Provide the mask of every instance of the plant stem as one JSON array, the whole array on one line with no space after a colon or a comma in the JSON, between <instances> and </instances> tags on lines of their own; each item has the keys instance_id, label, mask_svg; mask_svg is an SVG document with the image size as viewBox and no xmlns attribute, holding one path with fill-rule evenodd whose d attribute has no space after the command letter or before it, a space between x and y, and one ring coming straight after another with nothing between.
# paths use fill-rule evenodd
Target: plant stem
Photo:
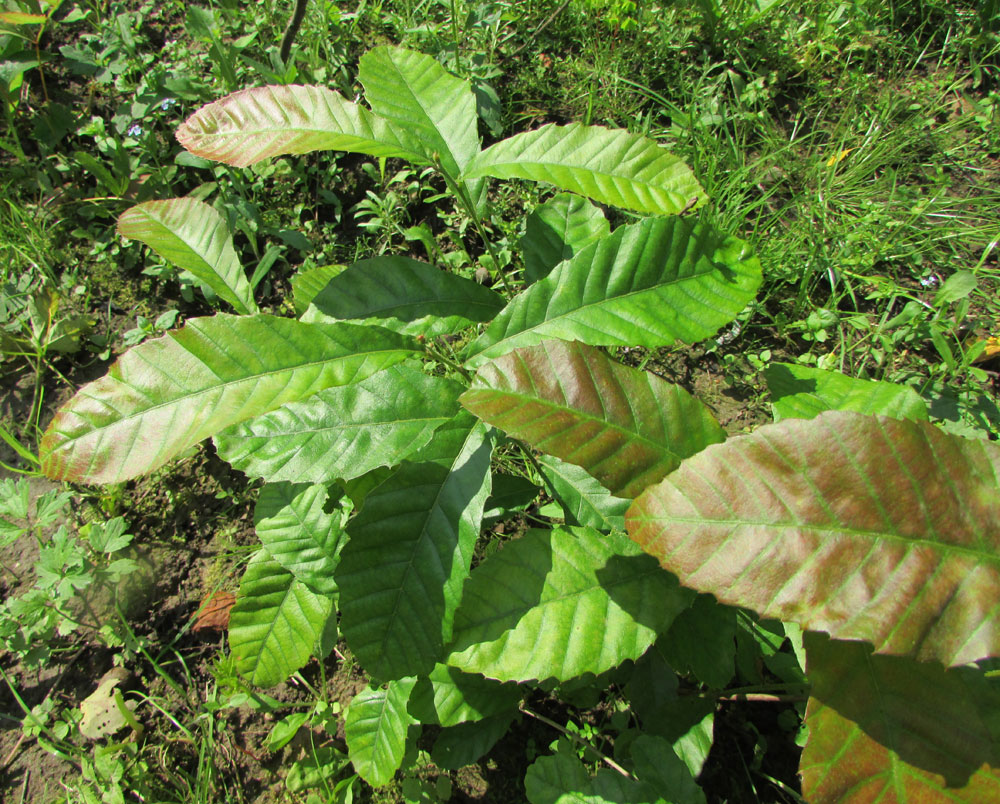
<instances>
[{"instance_id":1,"label":"plant stem","mask_svg":"<svg viewBox=\"0 0 1000 804\"><path fill-rule=\"evenodd\" d=\"M519 708L523 713L548 725L582 746L596 753L605 764L625 777L629 779L634 779L633 775L619 764L596 749L589 743L578 735L574 734L561 725L550 719L529 709L523 703Z\"/></svg>"}]
</instances>

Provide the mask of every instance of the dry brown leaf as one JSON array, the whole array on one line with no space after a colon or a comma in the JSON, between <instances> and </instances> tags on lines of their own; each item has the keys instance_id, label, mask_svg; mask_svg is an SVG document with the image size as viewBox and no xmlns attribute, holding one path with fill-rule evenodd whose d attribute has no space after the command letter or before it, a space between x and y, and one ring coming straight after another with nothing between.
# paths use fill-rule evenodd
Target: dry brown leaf
<instances>
[{"instance_id":1,"label":"dry brown leaf","mask_svg":"<svg viewBox=\"0 0 1000 804\"><path fill-rule=\"evenodd\" d=\"M195 622L192 631L209 630L224 630L228 627L231 610L236 602L236 598L232 593L219 591L207 596L202 602Z\"/></svg>"}]
</instances>

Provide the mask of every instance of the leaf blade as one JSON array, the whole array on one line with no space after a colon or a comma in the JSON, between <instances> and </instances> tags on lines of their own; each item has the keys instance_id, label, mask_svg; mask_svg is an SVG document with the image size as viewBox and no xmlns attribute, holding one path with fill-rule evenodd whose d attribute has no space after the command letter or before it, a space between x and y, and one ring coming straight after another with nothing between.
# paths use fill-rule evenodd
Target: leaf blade
<instances>
[{"instance_id":1,"label":"leaf blade","mask_svg":"<svg viewBox=\"0 0 1000 804\"><path fill-rule=\"evenodd\" d=\"M575 254L508 304L466 352L467 365L474 368L517 347L528 346L549 338L576 340L595 346L667 346L678 340L691 343L707 338L735 317L754 298L762 277L760 263L741 239L719 235L708 227L679 218L647 218L635 224L623 226Z\"/></svg>"},{"instance_id":2,"label":"leaf blade","mask_svg":"<svg viewBox=\"0 0 1000 804\"><path fill-rule=\"evenodd\" d=\"M1000 652L1000 630L996 623L1000 585L1000 505L996 493L1000 471L1000 449L996 445L953 437L925 423L828 411L811 420L790 419L698 454L635 502L625 517L630 535L687 585L712 593L721 602L753 608L765 616L791 621L838 638L873 642L878 653L892 653L953 666Z\"/></svg>"},{"instance_id":3,"label":"leaf blade","mask_svg":"<svg viewBox=\"0 0 1000 804\"><path fill-rule=\"evenodd\" d=\"M407 730L412 721L406 710L407 701L415 683L415 677L390 682L385 690L369 686L355 697L348 710L344 728L351 761L359 775L373 786L382 786L390 781L401 764L405 750Z\"/></svg>"},{"instance_id":4,"label":"leaf blade","mask_svg":"<svg viewBox=\"0 0 1000 804\"><path fill-rule=\"evenodd\" d=\"M623 535L603 535L589 528L561 528L550 531L531 530L476 567L465 586L462 603L455 616L454 639L446 664L502 681L565 680L587 673L598 674L628 659L638 658L681 610L690 604L693 596L681 590L670 575L657 571L656 564L631 545Z\"/></svg>"},{"instance_id":5,"label":"leaf blade","mask_svg":"<svg viewBox=\"0 0 1000 804\"><path fill-rule=\"evenodd\" d=\"M236 468L253 477L262 477L270 482L280 481L322 483L335 479L353 479L381 466L394 466L428 442L436 429L452 418L458 411L458 396L462 389L460 383L429 375L407 364L388 368L358 382L320 390L303 401L288 404L255 418L231 427L214 436L219 455Z\"/></svg>"},{"instance_id":6,"label":"leaf blade","mask_svg":"<svg viewBox=\"0 0 1000 804\"><path fill-rule=\"evenodd\" d=\"M617 364L597 349L578 343L549 341L502 356L481 367L469 389L459 398L463 406L487 422L560 459L581 466L616 496L632 497L677 467L683 458L725 438L725 433L705 407L680 387L669 384L654 375Z\"/></svg>"},{"instance_id":7,"label":"leaf blade","mask_svg":"<svg viewBox=\"0 0 1000 804\"><path fill-rule=\"evenodd\" d=\"M210 287L218 296L233 306L237 313L248 315L258 312L252 289L236 254L229 231L221 215L204 202L191 198L177 198L163 201L149 201L130 208L119 217L117 230L122 236L143 242L161 256L190 273Z\"/></svg>"},{"instance_id":8,"label":"leaf blade","mask_svg":"<svg viewBox=\"0 0 1000 804\"><path fill-rule=\"evenodd\" d=\"M180 452L229 425L329 387L356 381L412 355L415 345L402 336L375 328L348 324L312 325L267 315L239 316L220 314L209 318L189 319L183 328L130 350L115 363L105 377L82 387L75 397L59 411L41 441L42 469L51 478L93 482L119 482L158 468Z\"/></svg>"},{"instance_id":9,"label":"leaf blade","mask_svg":"<svg viewBox=\"0 0 1000 804\"><path fill-rule=\"evenodd\" d=\"M695 208L705 203L708 198L688 167L680 159L661 148L653 140L621 130L574 123L566 126L550 125L508 138L486 149L467 166L465 178L488 176L548 182L562 189L590 197L599 202L654 215L675 215L687 208Z\"/></svg>"},{"instance_id":10,"label":"leaf blade","mask_svg":"<svg viewBox=\"0 0 1000 804\"><path fill-rule=\"evenodd\" d=\"M317 150L340 150L380 157L399 157L418 164L428 164L429 160L382 120L364 108L323 87L289 85L262 87L238 91L202 108L186 120L177 130L176 136L181 145L195 155L239 167L246 167L267 158L289 154L302 154Z\"/></svg>"}]
</instances>

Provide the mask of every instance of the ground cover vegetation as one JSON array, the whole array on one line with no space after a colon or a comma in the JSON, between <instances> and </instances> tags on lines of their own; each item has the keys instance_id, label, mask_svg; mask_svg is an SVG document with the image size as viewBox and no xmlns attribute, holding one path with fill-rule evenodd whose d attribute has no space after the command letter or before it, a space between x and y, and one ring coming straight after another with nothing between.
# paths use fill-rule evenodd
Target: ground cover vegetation
<instances>
[{"instance_id":1,"label":"ground cover vegetation","mask_svg":"<svg viewBox=\"0 0 1000 804\"><path fill-rule=\"evenodd\" d=\"M0 768L11 801L65 801L928 802L1000 800L996 663L1000 460L997 385L1000 10L995 3L566 2L298 4L43 4L10 0L0 15L2 358L0 545L3 704Z\"/></svg>"}]
</instances>

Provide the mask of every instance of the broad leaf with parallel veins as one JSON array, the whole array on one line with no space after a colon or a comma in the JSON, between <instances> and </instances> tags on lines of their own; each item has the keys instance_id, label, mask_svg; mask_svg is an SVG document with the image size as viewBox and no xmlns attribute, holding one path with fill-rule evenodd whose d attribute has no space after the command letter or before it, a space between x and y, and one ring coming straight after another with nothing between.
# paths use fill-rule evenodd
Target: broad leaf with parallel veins
<instances>
[{"instance_id":1,"label":"broad leaf with parallel veins","mask_svg":"<svg viewBox=\"0 0 1000 804\"><path fill-rule=\"evenodd\" d=\"M590 244L512 300L467 351L467 365L475 368L490 358L552 338L576 340L595 346L667 346L679 340L692 344L711 335L735 317L752 300L761 281L761 265L744 241L718 234L706 226L677 218L650 218L618 228L611 235Z\"/></svg>"},{"instance_id":2,"label":"broad leaf with parallel veins","mask_svg":"<svg viewBox=\"0 0 1000 804\"><path fill-rule=\"evenodd\" d=\"M104 377L86 385L56 414L41 443L42 469L50 478L81 482L120 482L157 468L176 455L226 427L327 388L359 381L412 355L417 344L405 337L383 329L346 324L315 325L266 315L240 317L222 314L207 318L190 319L183 328L137 346L121 357Z\"/></svg>"},{"instance_id":3,"label":"broad leaf with parallel veins","mask_svg":"<svg viewBox=\"0 0 1000 804\"><path fill-rule=\"evenodd\" d=\"M543 451L583 468L617 496L633 497L677 467L682 459L726 438L724 432L704 405L678 386L672 385L656 376L612 361L602 351L577 343L551 341L513 352L481 366L469 390L462 395L461 403L480 418Z\"/></svg>"},{"instance_id":4,"label":"broad leaf with parallel veins","mask_svg":"<svg viewBox=\"0 0 1000 804\"><path fill-rule=\"evenodd\" d=\"M118 218L118 231L122 236L143 242L157 253L180 268L188 271L241 314L257 313L258 309L253 297L253 291L236 254L229 231L221 215L213 208L201 201L191 198L177 198L163 201L148 201L131 208Z\"/></svg>"},{"instance_id":5,"label":"broad leaf with parallel veins","mask_svg":"<svg viewBox=\"0 0 1000 804\"><path fill-rule=\"evenodd\" d=\"M630 536L688 586L710 593L723 602L755 609L764 616L791 621L838 638L873 642L877 651L956 665L1000 654L1000 446L952 436L926 423L828 411L811 420L790 419L703 451L636 500L626 516Z\"/></svg>"},{"instance_id":6,"label":"broad leaf with parallel veins","mask_svg":"<svg viewBox=\"0 0 1000 804\"><path fill-rule=\"evenodd\" d=\"M358 477L380 466L393 466L414 453L431 439L434 431L458 413L458 397L463 387L457 382L429 375L411 365L396 365L351 385L324 389L303 401L285 405L264 415L226 429L214 437L220 456L252 477L262 477L269 481L317 482Z\"/></svg>"}]
</instances>

